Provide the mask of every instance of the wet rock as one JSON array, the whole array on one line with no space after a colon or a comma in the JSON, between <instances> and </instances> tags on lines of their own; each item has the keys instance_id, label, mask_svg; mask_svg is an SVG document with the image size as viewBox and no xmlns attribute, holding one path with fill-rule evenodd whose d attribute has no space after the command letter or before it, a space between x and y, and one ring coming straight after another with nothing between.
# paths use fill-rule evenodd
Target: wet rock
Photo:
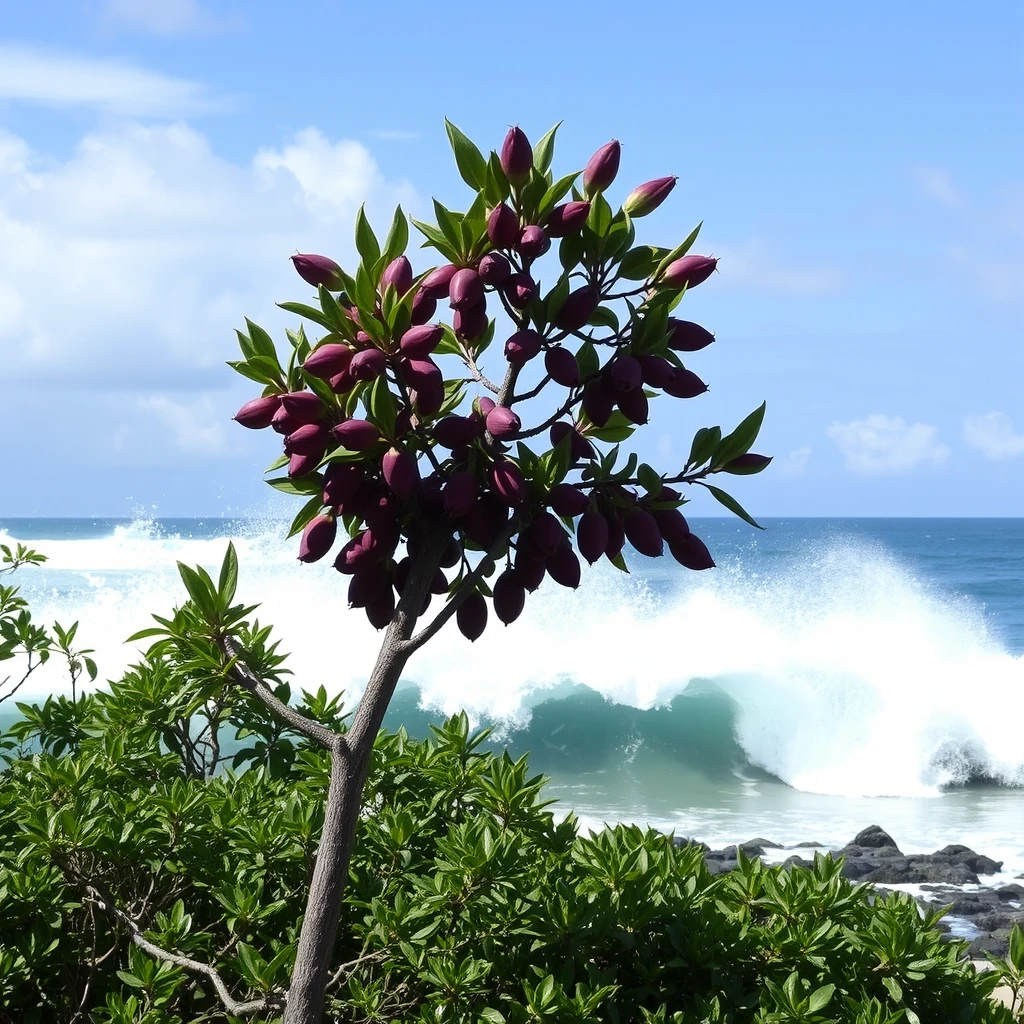
<instances>
[{"instance_id":1,"label":"wet rock","mask_svg":"<svg viewBox=\"0 0 1024 1024\"><path fill-rule=\"evenodd\" d=\"M934 858L944 860L956 864L964 864L973 872L977 874L994 874L1001 870L1003 863L979 854L964 845L948 845L931 856Z\"/></svg>"},{"instance_id":2,"label":"wet rock","mask_svg":"<svg viewBox=\"0 0 1024 1024\"><path fill-rule=\"evenodd\" d=\"M890 835L877 825L871 825L859 833L849 845L863 848L874 849L888 848L898 849L897 845Z\"/></svg>"}]
</instances>

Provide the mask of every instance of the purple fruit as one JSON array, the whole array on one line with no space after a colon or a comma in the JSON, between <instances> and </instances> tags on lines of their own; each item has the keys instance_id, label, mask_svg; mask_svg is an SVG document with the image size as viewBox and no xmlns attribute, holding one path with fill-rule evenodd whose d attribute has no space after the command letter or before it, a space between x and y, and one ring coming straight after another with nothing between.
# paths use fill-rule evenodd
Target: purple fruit
<instances>
[{"instance_id":1,"label":"purple fruit","mask_svg":"<svg viewBox=\"0 0 1024 1024\"><path fill-rule=\"evenodd\" d=\"M347 368L329 379L329 388L336 394L343 394L351 391L357 382L349 371L349 367L345 367Z\"/></svg>"},{"instance_id":2,"label":"purple fruit","mask_svg":"<svg viewBox=\"0 0 1024 1024\"><path fill-rule=\"evenodd\" d=\"M570 453L572 462L575 463L581 460L590 460L596 458L596 453L590 442L573 426L563 421L558 421L550 427L549 435L552 446L556 447L566 436L570 436Z\"/></svg>"},{"instance_id":3,"label":"purple fruit","mask_svg":"<svg viewBox=\"0 0 1024 1024\"><path fill-rule=\"evenodd\" d=\"M518 434L521 429L521 422L519 416L512 410L503 406L497 406L487 414L485 421L487 431L497 440L502 440L513 437Z\"/></svg>"},{"instance_id":4,"label":"purple fruit","mask_svg":"<svg viewBox=\"0 0 1024 1024\"><path fill-rule=\"evenodd\" d=\"M443 383L439 380L436 384L419 389L412 389L409 394L410 400L420 420L426 419L436 414L444 403L445 395Z\"/></svg>"},{"instance_id":5,"label":"purple fruit","mask_svg":"<svg viewBox=\"0 0 1024 1024\"><path fill-rule=\"evenodd\" d=\"M391 588L386 588L379 597L365 607L365 613L369 622L375 629L380 630L385 628L389 625L394 614L395 606L394 593Z\"/></svg>"},{"instance_id":6,"label":"purple fruit","mask_svg":"<svg viewBox=\"0 0 1024 1024\"><path fill-rule=\"evenodd\" d=\"M442 340L444 332L441 326L430 324L423 324L411 327L402 335L399 345L402 355L414 358L425 359L430 357Z\"/></svg>"},{"instance_id":7,"label":"purple fruit","mask_svg":"<svg viewBox=\"0 0 1024 1024\"><path fill-rule=\"evenodd\" d=\"M375 486L376 493L363 504L362 515L368 526L382 528L393 528L399 516L404 510L401 500L396 494Z\"/></svg>"},{"instance_id":8,"label":"purple fruit","mask_svg":"<svg viewBox=\"0 0 1024 1024\"><path fill-rule=\"evenodd\" d=\"M350 607L359 608L364 608L376 601L391 587L391 580L388 572L384 565L378 563L360 571L352 576L348 590L348 600Z\"/></svg>"},{"instance_id":9,"label":"purple fruit","mask_svg":"<svg viewBox=\"0 0 1024 1024\"><path fill-rule=\"evenodd\" d=\"M483 433L482 423L477 419L460 416L452 415L439 420L433 427L434 436L441 446L451 450L462 445L470 444Z\"/></svg>"},{"instance_id":10,"label":"purple fruit","mask_svg":"<svg viewBox=\"0 0 1024 1024\"><path fill-rule=\"evenodd\" d=\"M562 346L554 346L546 352L544 361L546 371L553 381L565 387L571 388L579 385L581 379L578 363L574 354Z\"/></svg>"},{"instance_id":11,"label":"purple fruit","mask_svg":"<svg viewBox=\"0 0 1024 1024\"><path fill-rule=\"evenodd\" d=\"M652 513L662 536L669 546L685 544L690 531L686 519L678 509L658 509Z\"/></svg>"},{"instance_id":12,"label":"purple fruit","mask_svg":"<svg viewBox=\"0 0 1024 1024\"><path fill-rule=\"evenodd\" d=\"M436 595L442 595L447 593L449 586L449 582L444 574L439 567L436 571L429 586L429 593Z\"/></svg>"},{"instance_id":13,"label":"purple fruit","mask_svg":"<svg viewBox=\"0 0 1024 1024\"><path fill-rule=\"evenodd\" d=\"M332 436L348 451L359 452L368 450L378 444L381 440L378 428L367 420L351 419L334 426L331 431Z\"/></svg>"},{"instance_id":14,"label":"purple fruit","mask_svg":"<svg viewBox=\"0 0 1024 1024\"><path fill-rule=\"evenodd\" d=\"M487 220L487 235L494 246L500 249L508 249L512 247L518 242L520 234L519 218L505 203L501 203L492 210Z\"/></svg>"},{"instance_id":15,"label":"purple fruit","mask_svg":"<svg viewBox=\"0 0 1024 1024\"><path fill-rule=\"evenodd\" d=\"M540 586L546 573L544 561L534 557L521 545L516 552L514 572L525 589L532 593Z\"/></svg>"},{"instance_id":16,"label":"purple fruit","mask_svg":"<svg viewBox=\"0 0 1024 1024\"><path fill-rule=\"evenodd\" d=\"M671 381L676 369L668 360L656 355L642 355L636 357L640 365L644 383L655 388L665 388Z\"/></svg>"},{"instance_id":17,"label":"purple fruit","mask_svg":"<svg viewBox=\"0 0 1024 1024\"><path fill-rule=\"evenodd\" d=\"M638 425L647 424L649 417L649 402L647 396L641 387L631 391L617 394L617 405L620 412L631 422Z\"/></svg>"},{"instance_id":18,"label":"purple fruit","mask_svg":"<svg viewBox=\"0 0 1024 1024\"><path fill-rule=\"evenodd\" d=\"M462 557L462 548L457 539L453 537L449 541L442 554L440 560L440 566L443 568L451 568L460 562Z\"/></svg>"},{"instance_id":19,"label":"purple fruit","mask_svg":"<svg viewBox=\"0 0 1024 1024\"><path fill-rule=\"evenodd\" d=\"M443 386L443 378L439 368L430 358L403 358L400 362L399 366L402 377L409 387L413 388L420 392L431 390Z\"/></svg>"},{"instance_id":20,"label":"purple fruit","mask_svg":"<svg viewBox=\"0 0 1024 1024\"><path fill-rule=\"evenodd\" d=\"M318 468L322 455L314 453L305 455L299 454L294 454L289 457L289 461L287 475L292 479L297 479L313 472Z\"/></svg>"},{"instance_id":21,"label":"purple fruit","mask_svg":"<svg viewBox=\"0 0 1024 1024\"><path fill-rule=\"evenodd\" d=\"M387 367L387 356L377 348L370 348L356 353L352 358L349 369L350 375L357 381L369 381L374 380L384 373Z\"/></svg>"},{"instance_id":22,"label":"purple fruit","mask_svg":"<svg viewBox=\"0 0 1024 1024\"><path fill-rule=\"evenodd\" d=\"M325 424L305 424L299 427L285 438L285 452L290 455L294 454L307 455L318 454L321 458L326 449L330 440L330 434Z\"/></svg>"},{"instance_id":23,"label":"purple fruit","mask_svg":"<svg viewBox=\"0 0 1024 1024\"><path fill-rule=\"evenodd\" d=\"M465 342L473 342L481 338L487 331L489 320L485 303L481 303L464 310L456 310L453 316L453 329L458 339Z\"/></svg>"},{"instance_id":24,"label":"purple fruit","mask_svg":"<svg viewBox=\"0 0 1024 1024\"><path fill-rule=\"evenodd\" d=\"M620 554L625 542L625 532L621 520L616 516L610 515L606 517L608 525L608 544L606 550L606 557L611 561Z\"/></svg>"},{"instance_id":25,"label":"purple fruit","mask_svg":"<svg viewBox=\"0 0 1024 1024\"><path fill-rule=\"evenodd\" d=\"M310 353L302 365L303 370L310 375L324 380L328 380L345 370L350 364L352 357L352 349L346 345L329 343L321 345Z\"/></svg>"},{"instance_id":26,"label":"purple fruit","mask_svg":"<svg viewBox=\"0 0 1024 1024\"><path fill-rule=\"evenodd\" d=\"M493 494L485 492L480 494L462 523L462 530L468 538L484 550L488 550L496 544L506 527L509 513L508 506Z\"/></svg>"},{"instance_id":27,"label":"purple fruit","mask_svg":"<svg viewBox=\"0 0 1024 1024\"><path fill-rule=\"evenodd\" d=\"M685 369L676 368L670 383L664 387L665 392L672 397L683 399L693 398L705 393L708 389L707 385L693 372Z\"/></svg>"},{"instance_id":28,"label":"purple fruit","mask_svg":"<svg viewBox=\"0 0 1024 1024\"><path fill-rule=\"evenodd\" d=\"M588 218L590 207L590 202L574 201L555 207L545 222L545 227L550 238L559 238L573 234L582 228Z\"/></svg>"},{"instance_id":29,"label":"purple fruit","mask_svg":"<svg viewBox=\"0 0 1024 1024\"><path fill-rule=\"evenodd\" d=\"M652 515L644 509L635 506L627 512L623 525L626 536L630 543L639 553L651 557L659 557L663 552L663 540L656 521Z\"/></svg>"},{"instance_id":30,"label":"purple fruit","mask_svg":"<svg viewBox=\"0 0 1024 1024\"><path fill-rule=\"evenodd\" d=\"M244 427L251 429L261 429L270 426L276 413L281 409L281 400L280 395L272 395L251 400L243 405L234 416L234 420Z\"/></svg>"},{"instance_id":31,"label":"purple fruit","mask_svg":"<svg viewBox=\"0 0 1024 1024\"><path fill-rule=\"evenodd\" d=\"M454 518L459 518L469 513L477 499L479 492L479 485L475 475L467 471L458 470L452 473L441 490L444 510Z\"/></svg>"},{"instance_id":32,"label":"purple fruit","mask_svg":"<svg viewBox=\"0 0 1024 1024\"><path fill-rule=\"evenodd\" d=\"M641 387L643 382L641 366L638 360L629 355L620 355L613 359L608 369L609 377L614 388L620 392L628 392Z\"/></svg>"},{"instance_id":33,"label":"purple fruit","mask_svg":"<svg viewBox=\"0 0 1024 1024\"><path fill-rule=\"evenodd\" d=\"M565 538L565 533L561 524L554 514L546 511L542 511L533 518L526 532L529 541L537 553L545 557L551 554L558 548Z\"/></svg>"},{"instance_id":34,"label":"purple fruit","mask_svg":"<svg viewBox=\"0 0 1024 1024\"><path fill-rule=\"evenodd\" d=\"M502 287L502 291L510 305L519 310L525 309L536 296L536 284L528 274L522 273L516 273L507 279Z\"/></svg>"},{"instance_id":35,"label":"purple fruit","mask_svg":"<svg viewBox=\"0 0 1024 1024\"><path fill-rule=\"evenodd\" d=\"M303 562L309 563L317 561L329 552L336 538L337 528L337 521L333 515L319 515L309 522L304 529L301 538L298 559Z\"/></svg>"},{"instance_id":36,"label":"purple fruit","mask_svg":"<svg viewBox=\"0 0 1024 1024\"><path fill-rule=\"evenodd\" d=\"M419 482L419 471L416 459L408 452L391 448L382 458L381 466L383 479L390 489L400 498L407 498L413 491Z\"/></svg>"},{"instance_id":37,"label":"purple fruit","mask_svg":"<svg viewBox=\"0 0 1024 1024\"><path fill-rule=\"evenodd\" d=\"M569 518L573 518L582 514L586 511L590 503L589 492L585 492L570 484L560 483L551 488L548 498L549 505L557 515Z\"/></svg>"},{"instance_id":38,"label":"purple fruit","mask_svg":"<svg viewBox=\"0 0 1024 1024\"><path fill-rule=\"evenodd\" d=\"M528 179L533 167L533 154L532 147L527 137L516 125L509 130L503 143L500 156L500 164L509 182L514 185L520 185Z\"/></svg>"},{"instance_id":39,"label":"purple fruit","mask_svg":"<svg viewBox=\"0 0 1024 1024\"><path fill-rule=\"evenodd\" d=\"M277 412L272 416L270 426L275 432L286 436L294 432L300 426L304 425L304 421L293 416L281 405Z\"/></svg>"},{"instance_id":40,"label":"purple fruit","mask_svg":"<svg viewBox=\"0 0 1024 1024\"><path fill-rule=\"evenodd\" d=\"M482 257L478 265L478 273L485 283L492 286L498 286L508 279L512 272L511 264L501 253L491 252Z\"/></svg>"},{"instance_id":41,"label":"purple fruit","mask_svg":"<svg viewBox=\"0 0 1024 1024\"><path fill-rule=\"evenodd\" d=\"M412 301L410 323L415 326L424 324L431 320L436 312L437 302L436 298L426 293L421 287L416 293Z\"/></svg>"},{"instance_id":42,"label":"purple fruit","mask_svg":"<svg viewBox=\"0 0 1024 1024\"><path fill-rule=\"evenodd\" d=\"M420 284L420 292L431 298L437 299L448 298L451 280L460 268L451 264L438 267L427 275Z\"/></svg>"},{"instance_id":43,"label":"purple fruit","mask_svg":"<svg viewBox=\"0 0 1024 1024\"><path fill-rule=\"evenodd\" d=\"M389 285L393 286L399 298L403 296L411 289L413 281L413 271L409 259L401 254L391 262L383 272L380 284L380 291L382 295Z\"/></svg>"},{"instance_id":44,"label":"purple fruit","mask_svg":"<svg viewBox=\"0 0 1024 1024\"><path fill-rule=\"evenodd\" d=\"M579 560L575 552L567 542L545 560L545 568L548 575L558 584L567 588L576 589L579 585L581 577L581 568Z\"/></svg>"},{"instance_id":45,"label":"purple fruit","mask_svg":"<svg viewBox=\"0 0 1024 1024\"><path fill-rule=\"evenodd\" d=\"M761 472L772 461L771 457L753 453L746 453L735 458L723 467L723 471L736 475L751 475Z\"/></svg>"},{"instance_id":46,"label":"purple fruit","mask_svg":"<svg viewBox=\"0 0 1024 1024\"><path fill-rule=\"evenodd\" d=\"M331 291L342 291L344 286L340 276L340 267L336 262L324 256L313 254L296 254L290 258L296 271L303 280L315 287L322 285Z\"/></svg>"},{"instance_id":47,"label":"purple fruit","mask_svg":"<svg viewBox=\"0 0 1024 1024\"><path fill-rule=\"evenodd\" d=\"M583 179L584 192L590 197L597 192L606 190L613 182L618 172L620 159L620 145L617 140L613 140L601 147L596 151L588 162L584 170Z\"/></svg>"},{"instance_id":48,"label":"purple fruit","mask_svg":"<svg viewBox=\"0 0 1024 1024\"><path fill-rule=\"evenodd\" d=\"M525 502L527 495L526 481L519 467L508 459L500 459L492 465L489 475L490 484L492 491L513 508L521 506Z\"/></svg>"},{"instance_id":49,"label":"purple fruit","mask_svg":"<svg viewBox=\"0 0 1024 1024\"><path fill-rule=\"evenodd\" d=\"M600 377L590 380L584 390L582 406L587 416L594 425L601 429L606 425L612 414L616 397L615 392L605 377Z\"/></svg>"},{"instance_id":50,"label":"purple fruit","mask_svg":"<svg viewBox=\"0 0 1024 1024\"><path fill-rule=\"evenodd\" d=\"M473 591L465 598L456 611L456 620L459 631L473 643L485 631L488 615L486 600L479 592Z\"/></svg>"},{"instance_id":51,"label":"purple fruit","mask_svg":"<svg viewBox=\"0 0 1024 1024\"><path fill-rule=\"evenodd\" d=\"M364 470L360 465L352 463L331 462L324 473L322 500L324 505L331 506L339 506L352 498L365 478Z\"/></svg>"},{"instance_id":52,"label":"purple fruit","mask_svg":"<svg viewBox=\"0 0 1024 1024\"><path fill-rule=\"evenodd\" d=\"M525 588L515 570L507 569L498 576L493 587L493 603L495 614L506 626L518 619L524 609L525 599Z\"/></svg>"},{"instance_id":53,"label":"purple fruit","mask_svg":"<svg viewBox=\"0 0 1024 1024\"><path fill-rule=\"evenodd\" d=\"M517 247L520 254L526 259L535 259L547 252L550 247L550 240L542 228L537 225L528 225L523 230L519 238Z\"/></svg>"},{"instance_id":54,"label":"purple fruit","mask_svg":"<svg viewBox=\"0 0 1024 1024\"><path fill-rule=\"evenodd\" d=\"M475 270L468 268L462 268L452 277L449 289L449 305L456 310L464 310L478 305L484 301L484 282Z\"/></svg>"},{"instance_id":55,"label":"purple fruit","mask_svg":"<svg viewBox=\"0 0 1024 1024\"><path fill-rule=\"evenodd\" d=\"M569 294L555 318L555 324L561 330L572 333L579 330L587 323L599 305L599 293L595 287L587 285Z\"/></svg>"},{"instance_id":56,"label":"purple fruit","mask_svg":"<svg viewBox=\"0 0 1024 1024\"><path fill-rule=\"evenodd\" d=\"M351 575L362 571L378 562L392 551L397 541L397 529L388 529L368 528L355 536L345 545L335 560L334 566L341 573Z\"/></svg>"},{"instance_id":57,"label":"purple fruit","mask_svg":"<svg viewBox=\"0 0 1024 1024\"><path fill-rule=\"evenodd\" d=\"M697 255L681 257L670 264L657 283L670 288L693 288L708 279L714 271L718 262L717 258Z\"/></svg>"},{"instance_id":58,"label":"purple fruit","mask_svg":"<svg viewBox=\"0 0 1024 1024\"><path fill-rule=\"evenodd\" d=\"M715 563L706 546L697 536L691 533L670 547L671 554L678 563L691 570L699 571L715 567Z\"/></svg>"},{"instance_id":59,"label":"purple fruit","mask_svg":"<svg viewBox=\"0 0 1024 1024\"><path fill-rule=\"evenodd\" d=\"M609 538L608 520L600 512L590 509L583 514L577 527L577 546L581 555L591 564L597 561L607 550Z\"/></svg>"},{"instance_id":60,"label":"purple fruit","mask_svg":"<svg viewBox=\"0 0 1024 1024\"><path fill-rule=\"evenodd\" d=\"M668 176L649 181L639 186L631 192L623 204L623 211L631 217L636 218L645 216L657 209L672 191L677 180L677 176Z\"/></svg>"},{"instance_id":61,"label":"purple fruit","mask_svg":"<svg viewBox=\"0 0 1024 1024\"><path fill-rule=\"evenodd\" d=\"M480 417L485 418L489 412L495 408L495 404L494 400L487 396L480 396L475 399L473 405L474 413Z\"/></svg>"},{"instance_id":62,"label":"purple fruit","mask_svg":"<svg viewBox=\"0 0 1024 1024\"><path fill-rule=\"evenodd\" d=\"M324 404L318 396L308 391L300 391L281 395L281 404L287 414L300 423L314 423L322 418L326 410Z\"/></svg>"},{"instance_id":63,"label":"purple fruit","mask_svg":"<svg viewBox=\"0 0 1024 1024\"><path fill-rule=\"evenodd\" d=\"M505 357L511 365L521 367L538 355L541 350L542 344L541 336L533 329L524 329L515 333L506 340L504 351Z\"/></svg>"},{"instance_id":64,"label":"purple fruit","mask_svg":"<svg viewBox=\"0 0 1024 1024\"><path fill-rule=\"evenodd\" d=\"M714 335L703 327L693 322L669 318L668 324L669 330L667 346L676 351L692 352L701 350L711 344L715 339Z\"/></svg>"}]
</instances>

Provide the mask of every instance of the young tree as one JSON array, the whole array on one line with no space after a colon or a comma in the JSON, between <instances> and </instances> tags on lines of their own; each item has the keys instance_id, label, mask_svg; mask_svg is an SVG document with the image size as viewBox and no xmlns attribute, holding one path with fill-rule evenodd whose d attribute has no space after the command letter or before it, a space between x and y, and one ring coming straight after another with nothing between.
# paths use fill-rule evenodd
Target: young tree
<instances>
[{"instance_id":1,"label":"young tree","mask_svg":"<svg viewBox=\"0 0 1024 1024\"><path fill-rule=\"evenodd\" d=\"M308 498L291 527L305 563L325 557L346 536L333 565L348 581L348 600L385 636L349 731L341 734L286 706L252 669L232 629L241 614L230 607L237 569L229 558L218 588L206 574L183 568L184 579L233 680L330 753L332 765L323 830L283 1016L287 1024L319 1022L372 748L390 699L409 658L452 617L470 642L481 636L491 615L511 625L544 578L573 589L581 583L581 557L591 564L603 557L626 572L626 543L648 558L668 553L689 570L709 569L715 562L681 513L681 485L700 484L733 513L757 526L735 500L708 481L713 475L758 473L771 460L750 452L763 418L763 405L726 436L718 426L698 429L683 467L664 474L618 447L648 420L651 399L696 399L708 386L682 361L714 341L705 328L671 314L686 292L710 278L718 260L690 253L700 228L673 249L636 243L636 223L668 198L676 178L658 178L633 189L616 212L607 197L619 171L619 142L604 144L580 171L553 178L554 128L533 147L517 126L488 158L454 125L446 125L460 174L475 195L465 214L433 203L437 224L413 223L444 262L418 275L406 254L410 228L400 207L382 247L361 209L354 232L360 263L352 274L324 255L293 255L296 271L317 290L317 305L286 301L281 306L326 332L314 345L301 327L288 333L290 348L285 366L269 333L250 321L238 337L243 359L230 365L265 388L234 417L245 428L271 428L283 437L284 455L271 466L271 487ZM559 245L544 267L551 287L542 288L539 272L554 239ZM443 599L440 609L419 629L434 595ZM452 311L450 325L437 315L444 299ZM491 346L496 334L505 339L499 354Z\"/></svg>"}]
</instances>

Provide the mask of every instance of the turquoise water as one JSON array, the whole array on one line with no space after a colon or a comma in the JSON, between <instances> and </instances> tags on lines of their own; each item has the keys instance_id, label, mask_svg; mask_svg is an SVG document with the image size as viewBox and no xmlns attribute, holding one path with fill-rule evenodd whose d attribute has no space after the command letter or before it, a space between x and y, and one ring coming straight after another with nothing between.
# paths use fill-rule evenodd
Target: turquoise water
<instances>
[{"instance_id":1,"label":"turquoise water","mask_svg":"<svg viewBox=\"0 0 1024 1024\"><path fill-rule=\"evenodd\" d=\"M1024 867L1024 520L900 520L768 520L761 534L733 520L692 521L719 561L712 573L688 574L669 561L637 558L628 578L607 566L590 571L576 594L545 583L514 628L492 627L472 646L450 628L416 655L387 720L421 734L428 722L462 707L516 751L530 750L536 767L551 776L553 793L587 821L640 820L719 843L763 835L781 842L844 842L871 821L887 827L908 851L963 841ZM343 584L328 564L299 565L279 523L244 520L34 520L0 520L0 541L29 541L51 557L45 569L20 572L21 583L45 619L81 620L81 640L96 649L103 678L113 677L139 654L122 640L182 598L174 561L217 565L229 536L237 543L242 567L241 597L261 604L260 618L274 623L292 657L296 686L342 689L356 699L380 638L345 605ZM65 685L53 674L37 685L36 694Z\"/></svg>"}]
</instances>

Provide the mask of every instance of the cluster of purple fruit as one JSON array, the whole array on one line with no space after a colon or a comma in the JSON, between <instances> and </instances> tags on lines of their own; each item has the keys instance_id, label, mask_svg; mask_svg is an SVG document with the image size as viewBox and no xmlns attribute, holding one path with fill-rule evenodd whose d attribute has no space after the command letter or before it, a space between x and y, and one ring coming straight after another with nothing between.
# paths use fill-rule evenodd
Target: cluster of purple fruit
<instances>
[{"instance_id":1,"label":"cluster of purple fruit","mask_svg":"<svg viewBox=\"0 0 1024 1024\"><path fill-rule=\"evenodd\" d=\"M447 299L453 314L452 331L468 351L488 331L487 295L496 295L512 317L525 310L538 294L530 265L550 249L551 241L579 233L588 221L592 200L615 180L619 164L619 143L613 140L595 152L583 173L583 198L554 207L539 223L529 223L506 201L493 206L486 220L489 251L463 265L445 264L416 281L410 261L402 254L383 268L374 319L387 323L380 310L389 287L401 301L412 295L408 327L383 341L362 330L357 306L342 305L353 326L346 339L335 335L311 351L301 368L339 397L381 379L398 393L398 415L386 436L375 422L341 413L352 402L329 403L309 389L271 394L245 403L234 419L253 429L269 427L283 436L289 476L297 481L321 468L327 454L343 453L324 467L320 498L326 511L307 522L300 543L300 561L323 559L337 543L338 519L345 518L355 531L334 560L338 571L351 577L347 598L379 629L388 625L408 580L411 562L428 533L450 537L420 613L435 595L447 594L452 585L444 569L470 570L466 549L499 555L508 563L489 588L484 584L462 601L455 616L461 632L473 641L483 633L489 614L484 591L490 589L495 615L507 625L520 616L527 596L548 576L563 587L578 587L582 570L567 527L574 519L578 554L591 564L603 556L617 563L626 540L640 553L655 558L666 550L690 570L712 567L712 557L678 510L680 495L669 487L643 497L630 487L599 481L546 487L525 477L520 465L506 455L506 445L523 431L518 414L488 398L476 398L471 414L436 417L445 402L444 379L433 357L446 332L433 320L440 300ZM575 353L561 343L586 326L603 298L599 289L589 283L569 293L545 335L527 326L525 314L503 348L508 364L520 368L542 353L547 378L571 391L569 407L581 406L585 416L555 422L549 433L553 447L569 436L572 463L597 458L589 434L605 426L616 408L635 425L648 421L647 386L679 398L693 398L708 389L700 378L666 358L621 347L600 371L584 379ZM500 153L501 167L515 195L534 170L534 150L520 128L510 129ZM718 262L709 256L685 256L672 262L650 287L692 288L709 277ZM302 254L292 257L296 271L309 284L343 292L340 266L325 256ZM622 207L633 218L656 210L675 185L672 177L656 179L633 191ZM668 349L692 353L709 345L714 337L697 323L670 319ZM420 456L429 455L429 474L421 475ZM403 539L408 553L398 558ZM451 453L439 461L437 449Z\"/></svg>"}]
</instances>

